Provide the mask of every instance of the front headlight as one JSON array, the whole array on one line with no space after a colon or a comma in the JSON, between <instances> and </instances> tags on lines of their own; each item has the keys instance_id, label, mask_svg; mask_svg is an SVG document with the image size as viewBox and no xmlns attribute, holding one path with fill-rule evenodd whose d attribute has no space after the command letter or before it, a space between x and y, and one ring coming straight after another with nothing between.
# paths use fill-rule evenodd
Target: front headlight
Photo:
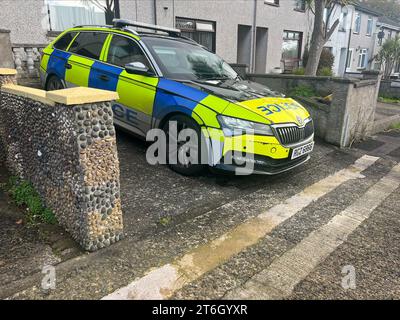
<instances>
[{"instance_id":1,"label":"front headlight","mask_svg":"<svg viewBox=\"0 0 400 320\"><path fill-rule=\"evenodd\" d=\"M270 126L265 124L245 120L241 119L220 115L217 118L223 130L225 136L231 136L247 134L263 135L272 136L274 135Z\"/></svg>"}]
</instances>

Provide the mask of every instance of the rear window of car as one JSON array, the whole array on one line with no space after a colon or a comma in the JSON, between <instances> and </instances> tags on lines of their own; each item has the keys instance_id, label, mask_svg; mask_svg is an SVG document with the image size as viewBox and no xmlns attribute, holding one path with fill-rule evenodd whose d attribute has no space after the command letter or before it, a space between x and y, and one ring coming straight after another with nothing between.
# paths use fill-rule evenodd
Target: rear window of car
<instances>
[{"instance_id":1,"label":"rear window of car","mask_svg":"<svg viewBox=\"0 0 400 320\"><path fill-rule=\"evenodd\" d=\"M62 38L58 39L54 45L54 48L61 50L66 51L66 50L73 39L77 34L77 32L70 32L60 37Z\"/></svg>"},{"instance_id":2,"label":"rear window of car","mask_svg":"<svg viewBox=\"0 0 400 320\"><path fill-rule=\"evenodd\" d=\"M108 34L104 33L96 32L81 32L71 45L69 52L73 53L93 59L98 60L100 56L103 46Z\"/></svg>"}]
</instances>

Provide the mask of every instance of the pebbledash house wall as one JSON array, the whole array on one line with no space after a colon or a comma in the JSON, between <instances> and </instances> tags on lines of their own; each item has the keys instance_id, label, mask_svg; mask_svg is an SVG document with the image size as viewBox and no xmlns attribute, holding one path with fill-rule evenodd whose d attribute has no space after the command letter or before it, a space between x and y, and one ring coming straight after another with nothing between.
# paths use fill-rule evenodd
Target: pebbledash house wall
<instances>
[{"instance_id":1,"label":"pebbledash house wall","mask_svg":"<svg viewBox=\"0 0 400 320\"><path fill-rule=\"evenodd\" d=\"M314 121L316 135L327 142L342 147L350 147L354 141L367 137L373 133L375 114L381 76L377 73L370 72L364 75L365 79L356 79L325 77L314 77L290 75L262 74L248 74L248 79L260 83L269 87L274 90L290 95L292 89L299 86L305 86L312 87L319 96L323 97L332 93L332 101L330 105L321 103L314 99L295 96L293 98L301 103L310 113Z\"/></svg>"},{"instance_id":2,"label":"pebbledash house wall","mask_svg":"<svg viewBox=\"0 0 400 320\"><path fill-rule=\"evenodd\" d=\"M361 74L364 68L358 68L358 62L360 49L368 49L368 59L372 61L371 58L375 56L375 40L379 31L377 28L378 16L377 14L363 8L359 5L355 6L350 4L344 7L343 7L338 4L337 3L330 20L332 23L338 19L341 21L339 26L335 30L331 37L324 46L331 49L332 52L335 57L333 68L333 75L341 77L348 73ZM361 13L361 24L359 33L355 33L354 26L356 13ZM367 35L368 23L368 18L372 17L372 31L371 35ZM353 50L352 58L351 61L347 61L348 49ZM366 68L368 70L373 68L373 62L369 62ZM347 17L345 21L343 21L343 17L341 16L343 12L347 12ZM348 62L349 68L346 67L346 62Z\"/></svg>"},{"instance_id":3,"label":"pebbledash house wall","mask_svg":"<svg viewBox=\"0 0 400 320\"><path fill-rule=\"evenodd\" d=\"M176 17L198 19L216 22L216 53L222 57L228 62L233 63L237 62L238 25L244 25L252 27L254 22L255 3L257 4L256 27L268 28L267 43L266 69L259 72L269 72L276 67L281 67L281 59L284 30L303 32L302 52L309 38L312 27L312 13L295 10L295 0L281 0L279 6L268 4L263 0L222 0L187 0L183 1L171 0L158 0L156 10L154 12L154 0L120 0L121 17L123 18L171 27L175 26ZM24 0L24 6L21 5L21 0L1 0L0 27L11 31L11 41L14 47L33 47L46 45L55 34L49 33L48 16L44 0ZM34 58L38 60L38 55L34 52Z\"/></svg>"},{"instance_id":4,"label":"pebbledash house wall","mask_svg":"<svg viewBox=\"0 0 400 320\"><path fill-rule=\"evenodd\" d=\"M58 221L85 250L93 251L109 245L123 238L123 226L120 194L119 163L116 145L116 138L110 101L118 99L117 93L87 88L77 88L48 92L16 85L15 73L0 68L0 147L7 167L11 174L31 182L40 195L46 206L53 211Z\"/></svg>"}]
</instances>

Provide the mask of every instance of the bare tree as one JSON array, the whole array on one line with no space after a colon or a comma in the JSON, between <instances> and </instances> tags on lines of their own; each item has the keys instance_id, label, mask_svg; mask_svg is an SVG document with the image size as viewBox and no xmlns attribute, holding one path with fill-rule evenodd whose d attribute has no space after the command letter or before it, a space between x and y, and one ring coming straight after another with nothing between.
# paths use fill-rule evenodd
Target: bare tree
<instances>
[{"instance_id":1,"label":"bare tree","mask_svg":"<svg viewBox=\"0 0 400 320\"><path fill-rule=\"evenodd\" d=\"M115 17L115 11L116 1L114 0L106 0L102 1L98 0L81 0L85 3L90 3L92 4L101 10L105 12L106 22L106 24L111 25L113 20Z\"/></svg>"},{"instance_id":2,"label":"bare tree","mask_svg":"<svg viewBox=\"0 0 400 320\"><path fill-rule=\"evenodd\" d=\"M315 15L313 31L309 51L308 61L305 70L305 74L315 76L317 73L320 57L325 44L330 38L340 23L339 17L330 26L332 17L338 5L341 6L347 5L352 0L306 0L307 9L311 11Z\"/></svg>"}]
</instances>

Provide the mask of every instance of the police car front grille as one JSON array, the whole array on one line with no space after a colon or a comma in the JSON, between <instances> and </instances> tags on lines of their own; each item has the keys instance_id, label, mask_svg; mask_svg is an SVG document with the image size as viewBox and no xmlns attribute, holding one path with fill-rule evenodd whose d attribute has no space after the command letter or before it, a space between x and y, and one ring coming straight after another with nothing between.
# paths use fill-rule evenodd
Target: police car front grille
<instances>
[{"instance_id":1,"label":"police car front grille","mask_svg":"<svg viewBox=\"0 0 400 320\"><path fill-rule=\"evenodd\" d=\"M314 129L313 122L311 121L307 123L305 127L301 128L296 126L278 127L275 128L277 136L280 142L284 145L289 145L299 143L304 140L308 138L314 133Z\"/></svg>"}]
</instances>

